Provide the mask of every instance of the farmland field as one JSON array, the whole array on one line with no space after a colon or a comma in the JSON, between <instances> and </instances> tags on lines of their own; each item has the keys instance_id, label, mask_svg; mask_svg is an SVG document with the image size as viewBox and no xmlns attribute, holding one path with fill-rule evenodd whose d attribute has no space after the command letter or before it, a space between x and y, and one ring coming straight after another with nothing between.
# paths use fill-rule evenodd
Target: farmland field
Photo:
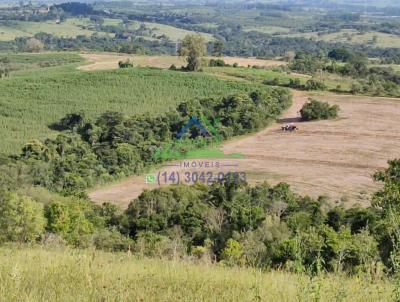
<instances>
[{"instance_id":1,"label":"farmland field","mask_svg":"<svg viewBox=\"0 0 400 302\"><path fill-rule=\"evenodd\" d=\"M172 26L157 23L143 22L134 22L131 26L132 29L137 29L142 24L146 25L146 27L153 31L152 32L152 33L158 36L163 35L167 36L170 40L175 41L181 40L188 34L195 33L192 31L190 31ZM206 42L214 40L213 36L211 34L205 33L201 33L201 35L205 38Z\"/></svg>"},{"instance_id":2,"label":"farmland field","mask_svg":"<svg viewBox=\"0 0 400 302\"><path fill-rule=\"evenodd\" d=\"M0 301L87 301L159 301L350 302L400 301L400 41L400 0L261 0L205 1L177 0L87 1L0 1Z\"/></svg>"},{"instance_id":3,"label":"farmland field","mask_svg":"<svg viewBox=\"0 0 400 302\"><path fill-rule=\"evenodd\" d=\"M88 18L72 18L58 24L54 21L40 22L14 21L10 25L6 26L0 26L0 41L14 40L17 37L30 37L40 32L51 34L61 37L75 37L78 35L82 35L89 36L96 32L95 30L84 29L83 26L87 26L91 24ZM110 34L100 32L100 34L107 35L112 35Z\"/></svg>"},{"instance_id":4,"label":"farmland field","mask_svg":"<svg viewBox=\"0 0 400 302\"><path fill-rule=\"evenodd\" d=\"M165 111L178 103L188 99L205 97L215 95L224 95L238 91L249 91L253 87L247 83L239 83L222 80L203 74L191 74L155 69L139 69L87 72L76 70L76 64L55 67L43 68L39 74L36 69L14 72L10 78L0 80L0 131L2 135L2 143L0 151L9 154L19 152L20 148L31 139L43 139L55 134L48 126L68 113L80 111L84 111L90 118L107 111L117 111L129 114L150 112L157 113Z\"/></svg>"},{"instance_id":5,"label":"farmland field","mask_svg":"<svg viewBox=\"0 0 400 302\"><path fill-rule=\"evenodd\" d=\"M292 134L287 134L280 131L280 124L299 121L298 111L307 100L308 95L302 92L296 92L294 96L294 105L285 113L280 122L254 135L233 140L225 143L222 148L225 154L232 154L239 153L244 155L244 159L226 160L217 160L223 163L239 165L237 169L247 172L247 180L251 183L259 183L266 181L273 183L286 182L292 185L297 192L315 197L322 194L329 197L338 202L345 202L349 200L353 203L368 204L370 199L370 194L378 188L377 184L372 181L371 175L378 169L384 169L388 158L394 158L400 149L400 136L397 131L398 117L400 113L400 100L385 98L361 97L328 94L314 95L317 99L340 105L342 110L338 120L299 123L300 131ZM144 176L136 176L121 182L92 191L90 195L93 200L100 202L112 200L125 207L145 189L152 189L154 185L146 184ZM166 167L158 171L167 171L177 169Z\"/></svg>"},{"instance_id":6,"label":"farmland field","mask_svg":"<svg viewBox=\"0 0 400 302\"><path fill-rule=\"evenodd\" d=\"M301 33L288 34L284 34L281 36L292 37L303 37L308 39L320 40L328 42L341 42L351 44L368 44L383 48L390 47L398 47L400 44L400 36L389 34L377 32L367 32L363 33L353 30L346 30L348 29L336 32L327 34L315 32ZM374 42L374 36L376 40Z\"/></svg>"},{"instance_id":7,"label":"farmland field","mask_svg":"<svg viewBox=\"0 0 400 302\"><path fill-rule=\"evenodd\" d=\"M30 37L40 32L51 34L60 37L75 37L79 35L89 36L95 33L102 35L113 36L113 34L104 32L97 30L94 23L88 18L70 18L60 23L56 23L56 21L37 22L19 21L13 21L4 25L0 25L0 41L8 41L13 40L18 37ZM132 22L128 28L131 30L137 30L142 23L156 36L164 35L173 41L177 41L183 39L186 35L195 32L171 26L157 23L145 22ZM114 26L123 28L121 19L114 19L106 18L102 21L104 26ZM214 40L213 35L206 33L201 33L207 42ZM143 36L147 39L154 39L150 36Z\"/></svg>"},{"instance_id":8,"label":"farmland field","mask_svg":"<svg viewBox=\"0 0 400 302\"><path fill-rule=\"evenodd\" d=\"M135 66L147 67L168 68L173 64L180 68L186 64L185 59L177 56L169 56L165 55L161 56L126 55L122 54L118 55L110 53L86 53L80 55L85 59L92 63L78 67L81 70L89 71L114 69L118 68L118 61L128 59L132 60ZM236 63L240 66L256 65L264 67L269 67L285 65L285 62L274 60L266 60L251 58L229 57L221 57L228 64L232 64Z\"/></svg>"}]
</instances>

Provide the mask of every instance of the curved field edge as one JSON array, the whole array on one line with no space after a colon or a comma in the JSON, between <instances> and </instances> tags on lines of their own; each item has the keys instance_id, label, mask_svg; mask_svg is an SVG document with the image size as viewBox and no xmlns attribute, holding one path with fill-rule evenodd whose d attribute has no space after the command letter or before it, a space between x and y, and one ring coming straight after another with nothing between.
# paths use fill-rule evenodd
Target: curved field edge
<instances>
[{"instance_id":1,"label":"curved field edge","mask_svg":"<svg viewBox=\"0 0 400 302\"><path fill-rule=\"evenodd\" d=\"M179 68L187 64L184 58L178 56L164 55L155 56L137 55L133 55L110 53L83 53L79 55L83 58L91 63L87 65L79 66L78 69L86 71L106 70L113 69L118 69L118 62L121 60L131 60L135 66L163 68L169 68L172 64ZM255 65L263 67L268 67L281 66L286 64L286 62L275 60L268 60L252 58L230 57L224 56L226 57L205 57L206 60L214 58L215 59L223 59L225 63L233 65L235 62L240 66L246 67Z\"/></svg>"},{"instance_id":2,"label":"curved field edge","mask_svg":"<svg viewBox=\"0 0 400 302\"><path fill-rule=\"evenodd\" d=\"M186 73L147 68L133 68L133 69L87 72L76 70L77 64L19 71L11 77L0 81L0 134L2 141L0 148L0 153L11 154L19 153L22 146L33 139L44 139L55 136L57 132L51 130L48 126L70 113L83 111L89 119L108 111L124 112L128 115L145 113L158 114L166 111L181 102L196 98L215 97L231 94L237 92L248 92L256 88L265 89L265 86L219 79L214 76L198 73Z\"/></svg>"},{"instance_id":3,"label":"curved field edge","mask_svg":"<svg viewBox=\"0 0 400 302\"><path fill-rule=\"evenodd\" d=\"M324 195L347 206L359 204L364 206L370 204L370 195L379 188L379 184L373 181L371 176L374 172L386 168L388 158L396 158L400 145L400 137L397 128L400 105L399 99L341 95L327 93L319 94L294 91L293 106L282 115L280 121L257 133L231 139L223 144L222 151L226 154L242 153L245 158L239 159L229 159L227 163L237 165L237 171L246 171L248 183L258 184L266 180L273 185L282 182L289 183L297 193L314 197ZM115 183L94 189L89 192L90 198L98 203L112 201L124 207L141 194L144 189L154 189L156 185L146 183L144 175L127 178ZM334 120L298 123L300 131L290 134L281 132L279 123L298 122L298 112L309 96L341 106L340 119ZM184 168L164 167L155 172L186 171ZM364 122L368 115L368 123Z\"/></svg>"},{"instance_id":4,"label":"curved field edge","mask_svg":"<svg viewBox=\"0 0 400 302\"><path fill-rule=\"evenodd\" d=\"M0 252L0 301L135 301L215 301L218 296L218 301L312 301L333 301L340 297L340 301L391 301L394 285L377 277L349 277L339 274L327 274L311 279L305 275L276 271L263 273L254 269L232 268L203 263L195 264L187 262L158 260L134 257L128 253L113 254L92 250L76 250L60 247L22 247L17 248L2 246Z\"/></svg>"}]
</instances>

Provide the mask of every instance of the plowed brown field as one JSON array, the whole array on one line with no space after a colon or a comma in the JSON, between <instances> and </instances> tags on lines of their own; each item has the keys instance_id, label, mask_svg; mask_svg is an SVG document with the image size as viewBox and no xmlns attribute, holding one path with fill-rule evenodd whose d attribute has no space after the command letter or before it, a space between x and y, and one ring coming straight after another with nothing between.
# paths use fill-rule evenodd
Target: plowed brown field
<instances>
[{"instance_id":1,"label":"plowed brown field","mask_svg":"<svg viewBox=\"0 0 400 302\"><path fill-rule=\"evenodd\" d=\"M400 111L400 100L386 98L358 97L332 94L315 97L341 106L340 118L336 120L309 122L298 122L298 111L308 98L304 92L294 92L294 104L282 117L279 122L255 134L235 139L224 144L222 149L226 154L241 153L246 157L242 159L214 159L222 165L226 164L231 166L217 169L196 169L204 171L243 171L247 173L247 179L251 184L266 181L273 183L287 182L299 193L313 196L326 195L335 201L367 204L371 193L380 186L372 181L371 176L376 170L385 168L388 159L399 157L400 149L400 133L399 129ZM157 185L145 184L145 176L135 176L118 183L92 191L89 196L96 202L113 201L125 206L145 189L153 188ZM291 133L280 132L281 123L295 122L301 130ZM158 171L174 171L183 172L189 170L181 167L165 167Z\"/></svg>"}]
</instances>

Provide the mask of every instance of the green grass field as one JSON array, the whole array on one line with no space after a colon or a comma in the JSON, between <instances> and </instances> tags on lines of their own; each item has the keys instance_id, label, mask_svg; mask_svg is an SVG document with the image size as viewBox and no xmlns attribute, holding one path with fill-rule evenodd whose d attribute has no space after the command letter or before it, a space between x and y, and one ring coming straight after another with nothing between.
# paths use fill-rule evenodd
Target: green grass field
<instances>
[{"instance_id":1,"label":"green grass field","mask_svg":"<svg viewBox=\"0 0 400 302\"><path fill-rule=\"evenodd\" d=\"M294 74L288 74L280 71L276 71L269 69L260 69L240 67L240 68L229 67L217 68L213 67L204 68L205 73L211 73L216 75L232 77L249 81L254 82L261 82L265 80L272 80L277 78L281 81L288 81L292 79L298 78L303 85L311 77L306 75Z\"/></svg>"},{"instance_id":2,"label":"green grass field","mask_svg":"<svg viewBox=\"0 0 400 302\"><path fill-rule=\"evenodd\" d=\"M215 68L207 67L209 68L204 68L204 72L216 75L222 78L229 78L253 82L254 83L261 83L265 80L271 80L278 79L280 83L288 83L292 79L299 79L301 84L305 84L307 80L311 79L311 76L301 74L293 73L287 73L279 71L275 71L270 69L238 68L228 67L219 68ZM324 82L328 90L336 89L339 84L341 91L349 91L353 82L355 82L353 79L334 74L325 73L315 78Z\"/></svg>"},{"instance_id":3,"label":"green grass field","mask_svg":"<svg viewBox=\"0 0 400 302\"><path fill-rule=\"evenodd\" d=\"M81 35L89 36L96 32L95 28L91 29L87 29L82 27L90 27L92 24L88 18L71 18L59 24L54 21L38 22L16 21L12 21L12 24L5 26L0 26L0 41L6 41L13 40L18 37L30 37L40 32L46 33L61 37L74 37ZM114 20L112 19L106 19L104 24L113 24ZM112 35L104 32L98 32L99 34L104 35Z\"/></svg>"},{"instance_id":4,"label":"green grass field","mask_svg":"<svg viewBox=\"0 0 400 302\"><path fill-rule=\"evenodd\" d=\"M31 36L32 35L25 32L9 26L4 26L0 25L0 41L9 41L13 40L18 37L29 36Z\"/></svg>"},{"instance_id":5,"label":"green grass field","mask_svg":"<svg viewBox=\"0 0 400 302\"><path fill-rule=\"evenodd\" d=\"M242 82L223 80L210 75L199 73L187 73L147 68L138 68L119 70L88 72L76 70L77 64L70 64L61 66L20 71L11 74L10 78L0 79L0 131L2 139L0 151L8 154L17 153L24 144L35 138L42 139L52 136L56 133L49 129L48 125L58 120L66 114L73 112L84 111L90 118L107 111L116 111L128 114L151 112L150 113L164 112L178 103L189 99L225 95L240 91L249 91L255 88L254 84ZM37 55L33 55L31 60L37 59Z\"/></svg>"},{"instance_id":6,"label":"green grass field","mask_svg":"<svg viewBox=\"0 0 400 302\"><path fill-rule=\"evenodd\" d=\"M18 301L266 301L270 302L291 301L350 301L355 302L392 301L393 284L383 280L358 277L351 278L338 274L331 274L312 279L303 275L298 275L277 271L265 273L250 269L226 268L220 266L201 264L197 265L175 261L141 259L127 254L112 254L89 250L73 250L65 248L31 248L15 247L0 247L0 300L9 302Z\"/></svg>"},{"instance_id":7,"label":"green grass field","mask_svg":"<svg viewBox=\"0 0 400 302\"><path fill-rule=\"evenodd\" d=\"M9 60L11 64L15 63L24 64L37 64L45 62L50 62L59 65L73 63L78 63L84 61L78 54L74 53L66 53L68 52L60 53L53 52L49 53L36 53L32 54L30 53L8 54L0 54L0 59L5 57Z\"/></svg>"},{"instance_id":8,"label":"green grass field","mask_svg":"<svg viewBox=\"0 0 400 302\"><path fill-rule=\"evenodd\" d=\"M151 29L152 31L156 36L165 35L171 40L174 41L182 40L186 35L195 33L195 32L183 29L182 29L172 26L157 23L141 22L134 22L131 26L132 29L136 29L139 28L140 24L144 23L145 24L147 28ZM210 41L214 40L213 36L211 34L205 33L201 33L201 34L207 42Z\"/></svg>"},{"instance_id":9,"label":"green grass field","mask_svg":"<svg viewBox=\"0 0 400 302\"><path fill-rule=\"evenodd\" d=\"M291 29L286 27L274 26L261 26L257 27L246 27L245 30L248 31L255 31L268 34L287 34Z\"/></svg>"}]
</instances>

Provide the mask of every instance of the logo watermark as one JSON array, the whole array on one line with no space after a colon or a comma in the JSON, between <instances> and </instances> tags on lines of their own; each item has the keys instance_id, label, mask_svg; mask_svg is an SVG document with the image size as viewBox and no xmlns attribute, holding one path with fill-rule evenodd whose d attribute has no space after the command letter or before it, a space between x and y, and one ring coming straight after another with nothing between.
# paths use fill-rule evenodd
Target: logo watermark
<instances>
[{"instance_id":1,"label":"logo watermark","mask_svg":"<svg viewBox=\"0 0 400 302\"><path fill-rule=\"evenodd\" d=\"M176 140L157 149L154 154L154 159L158 162L172 162L162 165L166 168L152 174L147 174L145 178L146 184L162 185L179 184L192 184L201 183L209 185L216 182L231 182L235 183L246 182L246 172L242 171L231 171L237 169L238 164L226 161L226 159L240 159L245 157L241 153L225 154L221 149L221 147L224 137L218 129L222 129L219 119L215 119L212 123L203 116L199 118L192 116L176 135ZM192 131L196 131L196 137L191 139L190 135ZM175 161L180 159L180 163Z\"/></svg>"},{"instance_id":2,"label":"logo watermark","mask_svg":"<svg viewBox=\"0 0 400 302\"><path fill-rule=\"evenodd\" d=\"M173 142L166 144L159 148L157 148L154 154L154 158L158 161L165 161L189 159L204 159L219 158L223 159L244 158L244 155L239 153L229 154L225 154L220 148L223 141L223 135L217 129L221 127L220 119L215 119L212 123L202 115L198 118L192 116L188 122L183 126L176 136L177 140ZM194 128L198 131L198 136L195 138L188 137L189 132Z\"/></svg>"}]
</instances>

